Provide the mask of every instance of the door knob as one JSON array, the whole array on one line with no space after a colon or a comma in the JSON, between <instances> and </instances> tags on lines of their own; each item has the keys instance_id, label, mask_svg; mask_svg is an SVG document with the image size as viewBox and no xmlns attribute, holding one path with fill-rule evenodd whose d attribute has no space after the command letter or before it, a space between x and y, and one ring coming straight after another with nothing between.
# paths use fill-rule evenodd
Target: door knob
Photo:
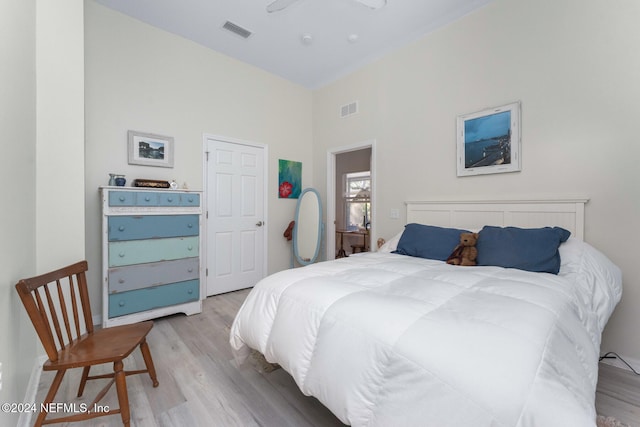
<instances>
[{"instance_id":1,"label":"door knob","mask_svg":"<svg viewBox=\"0 0 640 427\"><path fill-rule=\"evenodd\" d=\"M256 224L256 226L260 227L261 225L262 227L263 223L262 221L258 221Z\"/></svg>"}]
</instances>

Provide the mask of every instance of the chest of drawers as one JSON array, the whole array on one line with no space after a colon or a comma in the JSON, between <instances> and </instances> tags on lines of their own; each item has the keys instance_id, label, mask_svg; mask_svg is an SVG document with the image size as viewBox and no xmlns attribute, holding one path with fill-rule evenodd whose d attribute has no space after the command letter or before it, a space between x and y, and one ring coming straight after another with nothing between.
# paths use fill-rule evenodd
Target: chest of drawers
<instances>
[{"instance_id":1,"label":"chest of drawers","mask_svg":"<svg viewBox=\"0 0 640 427\"><path fill-rule=\"evenodd\" d=\"M201 300L205 294L200 287L203 283L200 258L201 248L201 193L194 191L170 190L149 190L136 188L105 187L101 190L102 200L103 327L137 322L177 313L193 314L201 312L202 306Z\"/></svg>"}]
</instances>

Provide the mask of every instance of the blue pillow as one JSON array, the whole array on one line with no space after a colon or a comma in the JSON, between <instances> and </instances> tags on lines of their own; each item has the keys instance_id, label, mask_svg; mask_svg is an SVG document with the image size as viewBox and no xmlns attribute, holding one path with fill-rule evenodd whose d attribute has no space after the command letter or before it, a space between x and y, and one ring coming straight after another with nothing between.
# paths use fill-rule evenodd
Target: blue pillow
<instances>
[{"instance_id":1,"label":"blue pillow","mask_svg":"<svg viewBox=\"0 0 640 427\"><path fill-rule=\"evenodd\" d=\"M486 226L480 231L476 247L478 251L477 265L486 266L498 266L536 272L546 272L555 274L559 272L560 264L559 245L568 239L571 233L567 230L559 227L550 227L526 229L514 227L502 227Z\"/></svg>"},{"instance_id":2,"label":"blue pillow","mask_svg":"<svg viewBox=\"0 0 640 427\"><path fill-rule=\"evenodd\" d=\"M469 231L452 228L446 228L412 223L406 225L402 235L398 243L397 248L393 253L431 259L445 261L460 242L460 234Z\"/></svg>"}]
</instances>

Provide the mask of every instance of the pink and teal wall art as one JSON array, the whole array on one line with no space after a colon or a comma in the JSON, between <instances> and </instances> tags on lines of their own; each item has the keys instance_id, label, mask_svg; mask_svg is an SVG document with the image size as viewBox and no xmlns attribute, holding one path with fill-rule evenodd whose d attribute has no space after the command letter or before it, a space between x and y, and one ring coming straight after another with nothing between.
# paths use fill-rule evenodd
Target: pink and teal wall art
<instances>
[{"instance_id":1,"label":"pink and teal wall art","mask_svg":"<svg viewBox=\"0 0 640 427\"><path fill-rule=\"evenodd\" d=\"M279 159L279 177L278 188L279 198L290 198L297 199L301 193L302 167L302 163L294 161Z\"/></svg>"}]
</instances>

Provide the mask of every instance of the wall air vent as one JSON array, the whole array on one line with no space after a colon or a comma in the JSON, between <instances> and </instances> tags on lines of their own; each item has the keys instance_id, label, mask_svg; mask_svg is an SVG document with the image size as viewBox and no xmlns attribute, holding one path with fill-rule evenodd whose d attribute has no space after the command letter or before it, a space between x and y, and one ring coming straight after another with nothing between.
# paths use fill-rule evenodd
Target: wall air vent
<instances>
[{"instance_id":1,"label":"wall air vent","mask_svg":"<svg viewBox=\"0 0 640 427\"><path fill-rule=\"evenodd\" d=\"M229 21L226 21L222 28L231 32L245 39L249 38L253 33L250 31L236 24Z\"/></svg>"},{"instance_id":2,"label":"wall air vent","mask_svg":"<svg viewBox=\"0 0 640 427\"><path fill-rule=\"evenodd\" d=\"M354 102L344 105L340 107L340 118L344 118L354 114L358 112L358 103L359 102L355 101Z\"/></svg>"}]
</instances>

